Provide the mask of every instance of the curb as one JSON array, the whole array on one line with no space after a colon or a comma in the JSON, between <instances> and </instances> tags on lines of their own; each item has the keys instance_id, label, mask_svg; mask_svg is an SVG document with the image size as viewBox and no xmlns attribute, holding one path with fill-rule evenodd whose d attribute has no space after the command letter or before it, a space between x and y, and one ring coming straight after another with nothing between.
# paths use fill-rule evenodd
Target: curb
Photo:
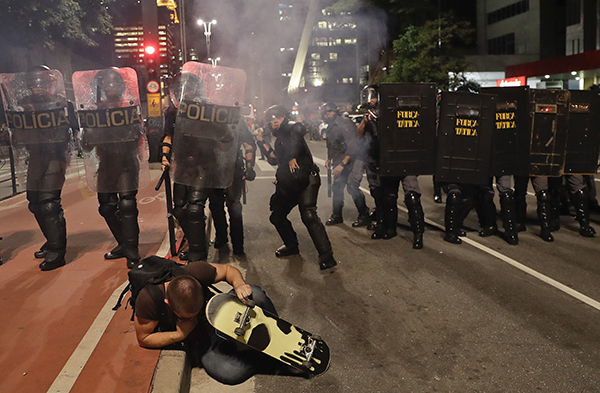
<instances>
[{"instance_id":1,"label":"curb","mask_svg":"<svg viewBox=\"0 0 600 393\"><path fill-rule=\"evenodd\" d=\"M185 351L177 350L162 350L159 356L154 372L150 386L148 391L152 393L187 393L190 391L191 371L191 367L190 363L187 359Z\"/></svg>"}]
</instances>

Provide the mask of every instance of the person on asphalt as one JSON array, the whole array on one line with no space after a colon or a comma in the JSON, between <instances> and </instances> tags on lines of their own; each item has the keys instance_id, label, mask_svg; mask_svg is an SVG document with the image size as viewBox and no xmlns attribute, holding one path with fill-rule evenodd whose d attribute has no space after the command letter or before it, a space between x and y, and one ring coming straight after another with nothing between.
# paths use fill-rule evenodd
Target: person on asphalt
<instances>
[{"instance_id":1,"label":"person on asphalt","mask_svg":"<svg viewBox=\"0 0 600 393\"><path fill-rule=\"evenodd\" d=\"M324 226L317 214L317 197L321 182L318 167L314 164L311 152L305 140L306 129L302 124L290 121L289 114L285 108L279 105L273 105L265 111L265 117L276 138L274 149L268 144L264 142L261 135L257 136L259 149L264 152L270 165L278 165L276 173L276 189L270 200L270 206L271 212L270 221L276 228L284 244L275 251L276 257L284 257L299 254L297 235L287 217L293 208L298 205L302 221L306 227L316 248L319 255L319 265L322 273L330 273L336 268L337 263L334 258L332 248Z\"/></svg>"},{"instance_id":2,"label":"person on asphalt","mask_svg":"<svg viewBox=\"0 0 600 393\"><path fill-rule=\"evenodd\" d=\"M251 299L260 307L277 316L276 310L271 300L260 287L247 284L238 270L232 266L195 261L182 267L191 274L177 276L166 282L160 284L148 285L141 290L136 300L134 322L136 336L139 346L145 348L159 348L181 346L185 349L194 367L202 366L210 377L224 384L235 385L243 382L257 373L286 373L285 366L264 354L257 351L249 350L233 340L224 339L217 335L215 330L208 322L205 315L206 304L211 296L208 285L225 281L234 288L231 292L243 301Z\"/></svg>"},{"instance_id":3,"label":"person on asphalt","mask_svg":"<svg viewBox=\"0 0 600 393\"><path fill-rule=\"evenodd\" d=\"M351 196L358 211L358 218L352 223L353 227L367 226L371 221L364 194L360 189L365 164L364 157L360 156L359 142L356 125L348 117L340 115L339 108L333 103L326 103L321 106L320 115L324 122L328 124L327 132L327 151L326 168L332 170L333 181L332 188L332 195L333 211L331 217L324 223L329 226L343 223L342 213L344 204L344 189L346 188Z\"/></svg>"},{"instance_id":4,"label":"person on asphalt","mask_svg":"<svg viewBox=\"0 0 600 393\"><path fill-rule=\"evenodd\" d=\"M209 198L209 208L212 214L215 231L215 240L214 247L218 249L225 247L228 242L228 237L227 232L228 226L224 207L226 204L229 215L229 225L233 256L242 256L245 254L244 247L244 234L241 198L245 181L253 181L257 175L254 169L256 144L253 137L247 127L240 130L240 141L244 151L244 157L240 148L236 162L236 168L232 185L225 189L213 189Z\"/></svg>"}]
</instances>

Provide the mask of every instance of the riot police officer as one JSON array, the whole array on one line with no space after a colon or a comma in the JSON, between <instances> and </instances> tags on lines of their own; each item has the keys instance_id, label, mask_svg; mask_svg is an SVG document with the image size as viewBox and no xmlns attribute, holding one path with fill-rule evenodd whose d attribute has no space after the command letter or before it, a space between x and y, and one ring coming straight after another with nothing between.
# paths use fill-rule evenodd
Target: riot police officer
<instances>
[{"instance_id":1,"label":"riot police officer","mask_svg":"<svg viewBox=\"0 0 600 393\"><path fill-rule=\"evenodd\" d=\"M369 103L369 109L362 122L370 122L371 140L370 156L367 162L367 177L372 194L375 200L378 225L372 235L372 239L391 239L397 235L398 212L397 202L399 188L401 183L404 191L404 201L408 211L409 221L413 234L413 249L423 249L424 214L420 199L421 194L417 177L413 175L401 176L383 176L377 168L378 175L373 177L372 170L378 167L378 158L379 144L376 124L377 114L370 108L375 108L379 100L378 91L372 87L366 87L367 94L363 93L362 102ZM366 125L361 124L357 130L359 134L364 134ZM375 185L379 182L380 186Z\"/></svg>"},{"instance_id":2,"label":"riot police officer","mask_svg":"<svg viewBox=\"0 0 600 393\"><path fill-rule=\"evenodd\" d=\"M76 121L71 110L66 119L64 116L68 103L64 94L64 86L60 92L58 84L62 82L59 72L42 65L33 67L25 74L26 84L29 94L16 103L15 113L7 112L8 125L11 132L11 140L17 161L23 161L22 164L26 164L26 184L29 207L46 239L40 250L35 252L33 256L44 260L38 267L43 271L52 270L65 265L66 243L66 223L61 202L61 193L65 180L66 169L69 162L72 137L70 129L75 128ZM43 128L26 130L18 125L16 112L23 116L48 113L46 117L58 119L57 124L48 124Z\"/></svg>"},{"instance_id":3,"label":"riot police officer","mask_svg":"<svg viewBox=\"0 0 600 393\"><path fill-rule=\"evenodd\" d=\"M326 225L335 225L343 222L342 213L344 202L344 187L351 196L358 211L358 218L352 223L353 227L367 226L370 222L369 210L366 204L365 197L359 187L361 182L365 164L359 148L357 130L356 126L349 118L340 115L339 108L333 103L326 103L321 106L320 113L322 120L329 125L326 130L327 136L327 153L326 168L332 170L333 180L332 188L333 210L331 217L326 221Z\"/></svg>"},{"instance_id":4,"label":"riot police officer","mask_svg":"<svg viewBox=\"0 0 600 393\"><path fill-rule=\"evenodd\" d=\"M270 220L277 230L284 244L275 251L276 257L282 257L299 254L298 241L296 233L287 217L293 208L298 205L303 223L306 227L316 248L319 255L319 265L322 273L328 273L333 271L337 265L325 228L318 216L316 204L320 182L318 167L314 164L310 150L305 140L306 129L302 124L290 121L288 111L280 105L274 105L266 110L265 116L273 130L273 134L276 138L274 149L262 140L262 136L258 135L258 146L264 153L271 165L278 165L276 176L277 181L275 193L271 196L270 205L271 213Z\"/></svg>"},{"instance_id":5,"label":"riot police officer","mask_svg":"<svg viewBox=\"0 0 600 393\"><path fill-rule=\"evenodd\" d=\"M88 184L97 194L99 205L98 210L118 244L103 257L108 260L126 258L128 268L133 268L139 260L139 232L137 198L138 187L146 185L149 180L146 146L139 104L137 77L133 69L110 69L78 72L74 74L74 84L78 86L86 82L89 73L94 73L91 85L86 83L89 92L93 94L92 103L86 103L84 95L78 98L78 105L88 109L79 111L80 122L82 127L81 144L84 154L88 176ZM109 119L109 112L112 119L124 119L117 124L108 124L94 123L94 116L105 116Z\"/></svg>"},{"instance_id":6,"label":"riot police officer","mask_svg":"<svg viewBox=\"0 0 600 393\"><path fill-rule=\"evenodd\" d=\"M213 222L215 229L215 248L221 248L227 245L227 231L228 227L224 207L226 204L229 215L229 224L233 255L240 256L244 256L244 236L241 198L245 181L253 181L257 175L254 169L256 144L252 135L244 124L240 123L241 128L240 133L240 141L244 151L243 156L241 148L237 156L236 166L232 185L224 189L214 189L211 193L209 199L209 208L213 217Z\"/></svg>"}]
</instances>

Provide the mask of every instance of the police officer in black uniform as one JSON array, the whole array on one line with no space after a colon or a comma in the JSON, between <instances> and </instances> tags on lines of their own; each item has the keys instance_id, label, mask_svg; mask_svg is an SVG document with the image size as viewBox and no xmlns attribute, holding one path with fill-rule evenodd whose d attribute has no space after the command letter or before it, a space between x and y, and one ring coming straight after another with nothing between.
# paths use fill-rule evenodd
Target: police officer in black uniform
<instances>
[{"instance_id":1,"label":"police officer in black uniform","mask_svg":"<svg viewBox=\"0 0 600 393\"><path fill-rule=\"evenodd\" d=\"M254 169L256 144L255 146L254 138L244 123L240 123L241 127L240 134L240 141L245 154L242 154L242 148L238 152L234 177L232 185L225 189L213 189L209 198L209 208L213 217L213 222L215 229L215 248L221 248L227 245L227 231L228 227L224 207L226 204L229 215L229 224L233 255L240 256L244 256L244 241L242 209L241 199L245 180L252 181L257 177Z\"/></svg>"},{"instance_id":2,"label":"police officer in black uniform","mask_svg":"<svg viewBox=\"0 0 600 393\"><path fill-rule=\"evenodd\" d=\"M29 156L27 172L27 199L29 203L29 210L33 213L40 228L46 238L46 242L40 249L34 253L34 257L45 260L38 267L43 271L52 270L65 265L66 243L66 222L61 202L61 193L65 178L66 167L69 161L67 144L71 141L71 134L64 129L62 143L34 143L27 145ZM59 97L51 93L52 87L56 81L56 75L45 65L34 67L27 72L26 83L32 94L20 100L19 105L28 110L48 110L55 109L58 102L66 102L66 97ZM70 128L75 128L77 123L72 109L69 114Z\"/></svg>"},{"instance_id":3,"label":"police officer in black uniform","mask_svg":"<svg viewBox=\"0 0 600 393\"><path fill-rule=\"evenodd\" d=\"M331 217L326 221L326 225L335 225L343 222L342 212L344 204L344 187L351 196L358 211L358 218L352 223L353 227L367 226L370 222L369 210L366 204L365 197L359 188L364 168L364 162L360 155L356 125L348 118L340 115L339 108L333 103L325 103L320 110L321 119L329 125L326 130L327 136L327 154L326 167L332 170L333 179L332 192L333 211Z\"/></svg>"},{"instance_id":4,"label":"police officer in black uniform","mask_svg":"<svg viewBox=\"0 0 600 393\"><path fill-rule=\"evenodd\" d=\"M124 141L117 143L96 144L98 159L98 189L99 213L103 217L118 245L103 256L107 260L126 258L128 268L133 268L140 259L139 250L139 232L137 199L139 171L138 150L139 137L132 141ZM119 107L126 103L121 102L127 87L123 78L115 69L106 69L100 71L96 74L94 84L99 91L97 104L99 109ZM89 150L90 146L83 146L83 150ZM105 192L108 190L122 190L117 192Z\"/></svg>"},{"instance_id":5,"label":"police officer in black uniform","mask_svg":"<svg viewBox=\"0 0 600 393\"><path fill-rule=\"evenodd\" d=\"M213 190L209 188L186 185L175 181L173 185L173 202L174 206L173 213L184 232L189 248L180 254L180 259L190 261L207 260L208 253L206 245L206 217L204 213L206 203ZM175 75L170 86L170 94L173 102L165 112L164 137L162 147L162 170L168 170L172 154L172 146L178 108L179 97L184 85L186 93L189 97L180 97L185 99L199 100L206 96L204 85L197 75L189 73ZM185 162L180 163L180 170L184 170L187 162L192 168L200 157L193 147L197 145L191 141L189 151L183 152L182 156L187 157ZM198 97L191 97L193 95Z\"/></svg>"},{"instance_id":6,"label":"police officer in black uniform","mask_svg":"<svg viewBox=\"0 0 600 393\"><path fill-rule=\"evenodd\" d=\"M299 254L298 241L297 236L287 216L296 205L299 207L301 218L309 233L319 255L319 265L322 273L332 272L337 265L325 228L318 216L316 202L321 181L318 168L313 162L312 155L305 140L306 128L300 123L290 121L288 111L280 105L274 105L266 110L265 116L273 130L273 134L276 138L274 149L263 141L261 135L257 136L259 148L264 152L270 165L278 165L276 176L277 181L275 193L271 196L270 205L271 212L270 221L276 228L284 244L275 251L276 257L282 257Z\"/></svg>"}]
</instances>

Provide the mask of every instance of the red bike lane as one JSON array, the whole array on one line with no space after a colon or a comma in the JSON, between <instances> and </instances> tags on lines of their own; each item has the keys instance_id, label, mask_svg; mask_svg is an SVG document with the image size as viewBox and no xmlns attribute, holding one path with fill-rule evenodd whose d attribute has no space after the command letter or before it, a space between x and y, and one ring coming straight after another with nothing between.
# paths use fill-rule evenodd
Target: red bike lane
<instances>
[{"instance_id":1,"label":"red bike lane","mask_svg":"<svg viewBox=\"0 0 600 393\"><path fill-rule=\"evenodd\" d=\"M34 259L33 254L45 240L27 206L24 193L0 202L0 254L4 263L0 268L0 314L2 318L0 333L0 366L3 371L0 383L0 392L30 392L65 391L67 385L72 392L147 392L160 352L138 348L131 320L131 309L122 307L116 313L105 306L114 306L112 297L127 280L126 259L105 261L102 255L116 245L98 209L96 194L89 191L84 183L64 187L62 196L67 224L67 266L48 272L39 271L38 264L42 261ZM138 200L140 231L140 253L142 257L157 253L167 231L166 209L163 190L153 190L161 172L153 169L151 184L139 191ZM105 326L99 330L97 321L103 318Z\"/></svg>"}]
</instances>

